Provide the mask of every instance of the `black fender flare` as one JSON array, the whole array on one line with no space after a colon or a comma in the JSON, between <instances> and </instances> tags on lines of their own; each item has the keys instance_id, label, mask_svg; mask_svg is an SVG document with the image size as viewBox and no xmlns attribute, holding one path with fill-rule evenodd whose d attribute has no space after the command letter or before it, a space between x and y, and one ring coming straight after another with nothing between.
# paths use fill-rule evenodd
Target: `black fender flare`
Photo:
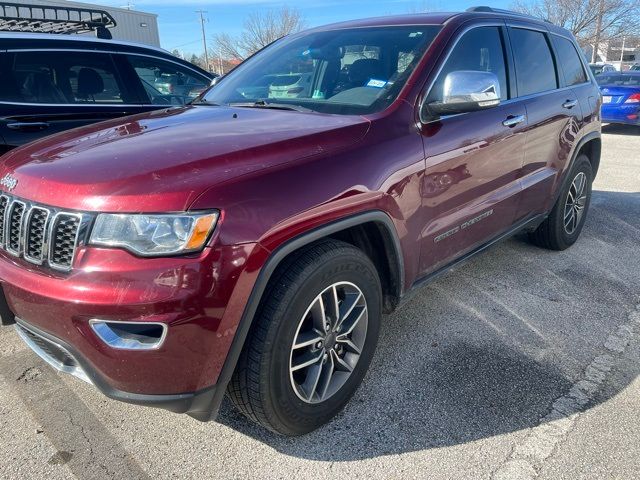
<instances>
[{"instance_id":1,"label":"black fender flare","mask_svg":"<svg viewBox=\"0 0 640 480\"><path fill-rule=\"evenodd\" d=\"M206 421L216 417L223 399L227 386L231 379L249 334L256 313L264 292L274 272L286 257L302 247L328 236L350 228L368 223L375 223L384 228L392 243L395 254L400 281L399 290L403 292L404 267L402 252L398 235L395 227L389 215L378 209L357 214L341 219L311 230L291 239L273 251L261 269L245 307L235 335L214 389L208 405L194 405L188 414L196 419Z\"/></svg>"},{"instance_id":2,"label":"black fender flare","mask_svg":"<svg viewBox=\"0 0 640 480\"><path fill-rule=\"evenodd\" d=\"M590 132L580 138L575 147L570 160L563 174L563 178L559 186L554 194L553 205L558 201L560 194L566 186L570 179L569 173L573 167L580 151L588 142L595 140L601 140L601 133L599 130ZM597 168L600 161L600 155L598 155L597 164L594 168L594 178L597 173Z\"/></svg>"}]
</instances>

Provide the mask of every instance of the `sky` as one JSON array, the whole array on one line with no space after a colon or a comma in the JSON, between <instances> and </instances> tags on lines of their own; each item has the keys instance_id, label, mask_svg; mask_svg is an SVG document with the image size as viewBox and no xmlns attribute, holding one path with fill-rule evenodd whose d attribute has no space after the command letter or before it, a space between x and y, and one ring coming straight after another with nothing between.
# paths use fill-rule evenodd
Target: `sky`
<instances>
[{"instance_id":1,"label":"sky","mask_svg":"<svg viewBox=\"0 0 640 480\"><path fill-rule=\"evenodd\" d=\"M158 20L162 47L168 50L178 49L183 52L200 54L203 50L200 25L197 10L205 10L208 21L206 25L207 37L211 38L216 33L223 32L235 35L241 32L244 20L251 13L280 8L285 5L299 9L306 19L307 26L311 27L339 21L393 14L402 14L422 9L436 11L462 11L470 6L483 4L482 0L476 2L470 0L297 0L286 2L274 0L93 0L84 0L90 3L119 7L130 5L132 9L159 14ZM495 0L483 3L499 8L508 8L510 0Z\"/></svg>"}]
</instances>

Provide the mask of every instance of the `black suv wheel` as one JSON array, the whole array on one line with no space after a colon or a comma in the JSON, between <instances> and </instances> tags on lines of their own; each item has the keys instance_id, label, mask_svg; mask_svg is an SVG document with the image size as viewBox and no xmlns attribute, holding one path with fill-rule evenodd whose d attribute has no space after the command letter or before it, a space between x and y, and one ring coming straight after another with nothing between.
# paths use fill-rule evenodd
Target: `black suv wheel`
<instances>
[{"instance_id":1,"label":"black suv wheel","mask_svg":"<svg viewBox=\"0 0 640 480\"><path fill-rule=\"evenodd\" d=\"M327 240L307 248L291 257L279 269L266 292L253 328L229 387L228 394L238 409L251 419L277 433L288 435L300 435L310 432L328 421L344 407L360 384L368 368L374 353L378 336L381 312L381 287L376 268L365 254L348 244L339 241Z\"/></svg>"}]
</instances>

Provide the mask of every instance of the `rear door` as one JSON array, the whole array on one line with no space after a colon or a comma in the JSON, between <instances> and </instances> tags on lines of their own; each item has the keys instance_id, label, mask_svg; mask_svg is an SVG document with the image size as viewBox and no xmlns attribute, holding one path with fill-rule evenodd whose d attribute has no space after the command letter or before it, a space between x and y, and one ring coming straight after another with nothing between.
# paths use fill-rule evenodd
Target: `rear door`
<instances>
[{"instance_id":1,"label":"rear door","mask_svg":"<svg viewBox=\"0 0 640 480\"><path fill-rule=\"evenodd\" d=\"M111 54L93 51L13 50L3 54L1 66L3 81L0 85L0 134L10 148L22 145L42 137L77 127L139 112L141 100L135 91L131 90L123 80L114 62Z\"/></svg>"},{"instance_id":2,"label":"rear door","mask_svg":"<svg viewBox=\"0 0 640 480\"><path fill-rule=\"evenodd\" d=\"M422 235L421 272L428 273L495 237L512 226L521 191L520 179L525 143L527 120L524 104L514 97L509 66L511 62L504 24L475 26L463 33L455 43L427 96L427 103L438 100L447 74L454 71L480 71L493 72L499 79L502 103L498 106L479 111L441 117L425 123L421 127L426 155L426 169L422 189L422 193L427 219Z\"/></svg>"},{"instance_id":3,"label":"rear door","mask_svg":"<svg viewBox=\"0 0 640 480\"><path fill-rule=\"evenodd\" d=\"M514 23L509 26L509 35L513 52L518 98L524 103L528 120L528 126L523 168L521 174L523 189L522 199L516 215L517 220L548 211L552 206L553 193L567 164L578 132L582 114L578 97L572 86L566 86L554 50L549 32L542 27L538 28L525 24Z\"/></svg>"}]
</instances>

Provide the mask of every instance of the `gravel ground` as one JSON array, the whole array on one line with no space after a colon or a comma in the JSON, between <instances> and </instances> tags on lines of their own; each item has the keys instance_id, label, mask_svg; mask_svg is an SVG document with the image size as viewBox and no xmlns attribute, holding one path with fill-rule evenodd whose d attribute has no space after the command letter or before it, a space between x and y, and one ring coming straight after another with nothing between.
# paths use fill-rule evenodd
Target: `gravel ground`
<instances>
[{"instance_id":1,"label":"gravel ground","mask_svg":"<svg viewBox=\"0 0 640 480\"><path fill-rule=\"evenodd\" d=\"M225 404L218 423L199 423L187 417L111 401L76 379L55 373L22 345L12 329L0 329L0 442L3 446L0 478L225 478L332 478L527 479L640 478L640 150L640 129L605 127L603 157L589 217L582 237L572 249L559 253L537 249L518 237L503 243L430 284L385 321L376 357L366 381L346 410L326 427L301 439L278 438L250 424Z\"/></svg>"}]
</instances>

